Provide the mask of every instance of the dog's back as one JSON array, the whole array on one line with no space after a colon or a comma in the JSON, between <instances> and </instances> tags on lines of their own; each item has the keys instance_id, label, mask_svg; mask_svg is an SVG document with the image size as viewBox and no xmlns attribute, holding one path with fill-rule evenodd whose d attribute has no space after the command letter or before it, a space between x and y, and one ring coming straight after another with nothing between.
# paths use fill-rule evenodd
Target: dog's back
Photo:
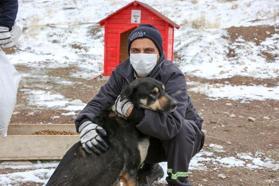
<instances>
[{"instance_id":1,"label":"dog's back","mask_svg":"<svg viewBox=\"0 0 279 186\"><path fill-rule=\"evenodd\" d=\"M108 163L100 161L105 158L98 158L95 154L90 155L86 154L82 148L80 141L73 146L70 149L66 154L49 180L46 186L74 186L78 185L83 186L98 185L102 186L107 185L111 185L112 180L106 179L101 182L97 180L101 179L103 175L108 173L112 174L114 173L113 169L109 171L109 168L104 166ZM114 167L120 169L118 162ZM106 155L110 155L108 152ZM116 173L114 176L118 176ZM101 183L103 184L97 184Z\"/></svg>"}]
</instances>

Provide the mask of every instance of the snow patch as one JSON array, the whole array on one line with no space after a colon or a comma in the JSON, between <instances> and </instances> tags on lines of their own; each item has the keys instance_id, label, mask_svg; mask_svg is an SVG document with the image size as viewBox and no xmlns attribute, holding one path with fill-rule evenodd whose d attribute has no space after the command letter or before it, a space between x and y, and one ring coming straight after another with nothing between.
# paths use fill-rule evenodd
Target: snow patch
<instances>
[{"instance_id":1,"label":"snow patch","mask_svg":"<svg viewBox=\"0 0 279 186\"><path fill-rule=\"evenodd\" d=\"M234 157L226 157L224 158L218 158L215 160L224 166L227 167L243 167L245 165L245 161L240 160Z\"/></svg>"},{"instance_id":2,"label":"snow patch","mask_svg":"<svg viewBox=\"0 0 279 186\"><path fill-rule=\"evenodd\" d=\"M60 94L49 91L39 90L34 90L24 89L23 91L27 93L29 95L28 100L28 104L31 105L45 108L58 109L70 111L79 111L81 110L87 105L80 100L74 99L76 100L71 100L67 98Z\"/></svg>"},{"instance_id":3,"label":"snow patch","mask_svg":"<svg viewBox=\"0 0 279 186\"><path fill-rule=\"evenodd\" d=\"M209 98L214 99L219 99L223 98L227 99L238 100L245 102L252 100L264 100L268 99L275 100L279 100L279 86L272 87L258 86L246 86L242 85L238 86L229 85L217 84L212 85L208 84L197 84L193 87L188 90L191 91L207 95Z\"/></svg>"},{"instance_id":4,"label":"snow patch","mask_svg":"<svg viewBox=\"0 0 279 186\"><path fill-rule=\"evenodd\" d=\"M272 37L268 38L263 42L258 45L254 43L244 41L240 39L232 43L227 38L227 34L226 30L201 30L186 28L177 33L175 44L175 50L180 59L177 63L182 71L185 73L208 79L218 79L227 78L235 76L245 76L259 78L274 78L279 77L279 56L277 55L279 51L279 34L273 34ZM268 51L275 57L269 62L261 52ZM235 57L227 57L229 52L229 48L235 51Z\"/></svg>"}]
</instances>

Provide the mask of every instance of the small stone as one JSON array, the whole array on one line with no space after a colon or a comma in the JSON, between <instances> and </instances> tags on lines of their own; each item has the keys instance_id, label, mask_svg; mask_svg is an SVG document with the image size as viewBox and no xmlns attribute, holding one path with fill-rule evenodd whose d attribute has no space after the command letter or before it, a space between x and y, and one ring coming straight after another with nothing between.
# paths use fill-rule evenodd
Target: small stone
<instances>
[{"instance_id":1,"label":"small stone","mask_svg":"<svg viewBox=\"0 0 279 186\"><path fill-rule=\"evenodd\" d=\"M56 119L60 118L60 116L52 116L51 119Z\"/></svg>"},{"instance_id":2,"label":"small stone","mask_svg":"<svg viewBox=\"0 0 279 186\"><path fill-rule=\"evenodd\" d=\"M255 122L256 119L252 117L248 117L248 121L251 122Z\"/></svg>"},{"instance_id":3,"label":"small stone","mask_svg":"<svg viewBox=\"0 0 279 186\"><path fill-rule=\"evenodd\" d=\"M230 145L233 143L229 141L225 142Z\"/></svg>"},{"instance_id":4,"label":"small stone","mask_svg":"<svg viewBox=\"0 0 279 186\"><path fill-rule=\"evenodd\" d=\"M245 117L241 115L237 116L240 118L244 118Z\"/></svg>"},{"instance_id":5,"label":"small stone","mask_svg":"<svg viewBox=\"0 0 279 186\"><path fill-rule=\"evenodd\" d=\"M34 112L30 112L26 115L28 116L32 116L36 114Z\"/></svg>"},{"instance_id":6,"label":"small stone","mask_svg":"<svg viewBox=\"0 0 279 186\"><path fill-rule=\"evenodd\" d=\"M266 116L264 116L263 119L268 120L270 120L270 117Z\"/></svg>"},{"instance_id":7,"label":"small stone","mask_svg":"<svg viewBox=\"0 0 279 186\"><path fill-rule=\"evenodd\" d=\"M218 122L214 120L210 120L211 125L212 124L216 124Z\"/></svg>"},{"instance_id":8,"label":"small stone","mask_svg":"<svg viewBox=\"0 0 279 186\"><path fill-rule=\"evenodd\" d=\"M278 109L277 107L273 109L276 111L278 111L279 109L279 108Z\"/></svg>"},{"instance_id":9,"label":"small stone","mask_svg":"<svg viewBox=\"0 0 279 186\"><path fill-rule=\"evenodd\" d=\"M232 103L228 103L230 102L226 103L227 106L232 106Z\"/></svg>"},{"instance_id":10,"label":"small stone","mask_svg":"<svg viewBox=\"0 0 279 186\"><path fill-rule=\"evenodd\" d=\"M230 116L231 118L235 118L237 116L235 114L231 114Z\"/></svg>"},{"instance_id":11,"label":"small stone","mask_svg":"<svg viewBox=\"0 0 279 186\"><path fill-rule=\"evenodd\" d=\"M223 174L218 174L218 177L223 179L228 178Z\"/></svg>"},{"instance_id":12,"label":"small stone","mask_svg":"<svg viewBox=\"0 0 279 186\"><path fill-rule=\"evenodd\" d=\"M227 116L231 115L229 114L231 113L225 112L223 113Z\"/></svg>"},{"instance_id":13,"label":"small stone","mask_svg":"<svg viewBox=\"0 0 279 186\"><path fill-rule=\"evenodd\" d=\"M202 178L202 181L207 182L208 180L204 178L203 180Z\"/></svg>"}]
</instances>

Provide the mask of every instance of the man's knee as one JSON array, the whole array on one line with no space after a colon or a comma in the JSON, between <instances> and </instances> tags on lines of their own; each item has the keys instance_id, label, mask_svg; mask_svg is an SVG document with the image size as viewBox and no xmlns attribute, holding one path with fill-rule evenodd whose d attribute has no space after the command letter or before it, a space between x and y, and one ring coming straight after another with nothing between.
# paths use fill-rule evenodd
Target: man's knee
<instances>
[{"instance_id":1,"label":"man's knee","mask_svg":"<svg viewBox=\"0 0 279 186\"><path fill-rule=\"evenodd\" d=\"M171 140L170 140L168 145L177 147L181 150L179 151L184 151L182 150L189 152L190 149L192 152L192 156L193 156L198 152L200 151L203 145L204 141L204 135L202 131L193 123L189 122L186 123L181 128L181 129L177 135Z\"/></svg>"},{"instance_id":2,"label":"man's knee","mask_svg":"<svg viewBox=\"0 0 279 186\"><path fill-rule=\"evenodd\" d=\"M181 128L177 135L171 140L171 143L178 145L180 145L184 146L185 143L191 145L193 145L195 141L196 136L196 132L192 125L193 124L187 123L185 123Z\"/></svg>"}]
</instances>

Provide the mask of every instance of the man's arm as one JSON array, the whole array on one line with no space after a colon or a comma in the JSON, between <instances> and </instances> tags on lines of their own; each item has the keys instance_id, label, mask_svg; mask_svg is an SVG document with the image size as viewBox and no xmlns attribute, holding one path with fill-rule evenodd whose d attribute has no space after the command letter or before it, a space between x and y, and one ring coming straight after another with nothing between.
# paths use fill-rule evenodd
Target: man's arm
<instances>
[{"instance_id":1,"label":"man's arm","mask_svg":"<svg viewBox=\"0 0 279 186\"><path fill-rule=\"evenodd\" d=\"M0 26L4 26L9 28L11 31L11 29L15 22L18 10L18 0L1 0L0 3Z\"/></svg>"},{"instance_id":2,"label":"man's arm","mask_svg":"<svg viewBox=\"0 0 279 186\"><path fill-rule=\"evenodd\" d=\"M86 106L78 115L76 120L75 121L77 132L80 125L87 120L92 121L93 121L95 117L99 115L102 111L113 105L114 102L119 94L120 94L122 86L122 81L123 81L116 71L114 71L106 84L103 86L101 88L97 94Z\"/></svg>"},{"instance_id":3,"label":"man's arm","mask_svg":"<svg viewBox=\"0 0 279 186\"><path fill-rule=\"evenodd\" d=\"M157 138L161 140L167 140L172 138L178 133L180 129L182 124L185 123L185 111L189 104L187 101L186 84L184 75L175 73L168 80L165 85L167 93L174 98L177 102L177 107L175 111L171 112L157 112L149 110L145 110L144 114L144 118L140 121L137 127L141 132L147 135Z\"/></svg>"},{"instance_id":4,"label":"man's arm","mask_svg":"<svg viewBox=\"0 0 279 186\"><path fill-rule=\"evenodd\" d=\"M177 135L182 125L201 125L195 122L199 120L194 115L192 118L188 118L186 112L192 106L191 100L187 93L185 75L179 70L175 70L170 75L165 75L169 78L163 81L165 85L167 93L174 98L177 102L177 107L175 111L171 112L156 112L149 110L145 110L143 119L138 123L137 127L141 132L147 135L157 138L161 140L168 140L172 138Z\"/></svg>"}]
</instances>

